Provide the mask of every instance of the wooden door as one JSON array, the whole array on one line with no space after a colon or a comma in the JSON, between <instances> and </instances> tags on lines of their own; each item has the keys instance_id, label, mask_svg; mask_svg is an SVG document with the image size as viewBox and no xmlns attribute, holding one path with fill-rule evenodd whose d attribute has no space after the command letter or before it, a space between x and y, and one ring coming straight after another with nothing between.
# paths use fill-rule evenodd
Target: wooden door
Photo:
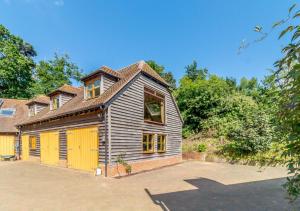
<instances>
[{"instance_id":1,"label":"wooden door","mask_svg":"<svg viewBox=\"0 0 300 211\"><path fill-rule=\"evenodd\" d=\"M22 158L21 156L22 160L28 160L29 158L29 135L22 135L21 144L22 142L22 153L21 151Z\"/></svg>"},{"instance_id":2,"label":"wooden door","mask_svg":"<svg viewBox=\"0 0 300 211\"><path fill-rule=\"evenodd\" d=\"M49 165L58 165L59 159L59 133L58 131L54 131L48 132L50 131L46 132L42 132L40 135L40 141L41 159L41 163Z\"/></svg>"},{"instance_id":3,"label":"wooden door","mask_svg":"<svg viewBox=\"0 0 300 211\"><path fill-rule=\"evenodd\" d=\"M0 156L11 155L15 155L15 136L11 135L0 135Z\"/></svg>"},{"instance_id":4,"label":"wooden door","mask_svg":"<svg viewBox=\"0 0 300 211\"><path fill-rule=\"evenodd\" d=\"M71 168L90 171L94 171L97 168L99 151L98 146L98 127L89 127L87 128L80 128L67 130L67 151L68 149L67 159L68 167Z\"/></svg>"}]
</instances>

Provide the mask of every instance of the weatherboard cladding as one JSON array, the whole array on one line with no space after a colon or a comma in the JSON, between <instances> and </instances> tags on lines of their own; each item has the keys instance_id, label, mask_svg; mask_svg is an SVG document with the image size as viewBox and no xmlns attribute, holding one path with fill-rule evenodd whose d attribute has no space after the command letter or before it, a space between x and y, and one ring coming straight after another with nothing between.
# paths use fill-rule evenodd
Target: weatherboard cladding
<instances>
[{"instance_id":1,"label":"weatherboard cladding","mask_svg":"<svg viewBox=\"0 0 300 211\"><path fill-rule=\"evenodd\" d=\"M166 88L143 75L139 75L135 82L130 85L126 90L119 94L117 98L111 103L111 157L113 163L118 155L125 153L125 161L133 161L145 159L152 159L180 154L181 150L182 132L181 133L182 123L180 117L176 109L174 102L170 93ZM144 85L165 94L166 121L165 125L150 124L144 122ZM167 135L167 147L165 153L160 153L144 154L142 151L142 133L164 134ZM156 146L156 140L155 142L155 148Z\"/></svg>"},{"instance_id":2,"label":"weatherboard cladding","mask_svg":"<svg viewBox=\"0 0 300 211\"><path fill-rule=\"evenodd\" d=\"M104 162L104 146L103 141L104 141L103 137L104 131L104 119L98 116L99 112L95 112L89 114L70 117L63 119L51 122L43 123L35 125L27 126L23 128L22 133L25 134L32 135L37 137L37 146L36 150L30 150L30 156L40 157L40 133L47 131L59 131L59 159L63 160L67 160L67 142L66 131L69 129L94 126L98 127L99 133L99 162Z\"/></svg>"},{"instance_id":3,"label":"weatherboard cladding","mask_svg":"<svg viewBox=\"0 0 300 211\"><path fill-rule=\"evenodd\" d=\"M133 73L125 68L122 71L123 76L129 74L131 78L128 84L124 87L108 101L108 110L109 116L106 112L107 126L108 149L109 153L108 156L110 163L114 164L118 155L125 153L125 161L134 161L146 159L154 159L181 154L182 128L182 124L181 119L174 101L170 92L165 86L155 81L148 76L147 72L143 73ZM59 131L59 142L60 146L59 153L60 160L67 160L67 145L66 130L69 129L90 126L97 126L99 131L99 162L104 164L105 158L105 132L104 117L100 110L92 112L79 115L74 115L60 119L50 121L46 121L30 125L23 125L22 129L22 133L35 134L37 137L37 148L35 152L30 152L30 156L40 156L40 151L39 134L43 131L51 131L55 130ZM144 122L144 86L154 89L165 95L165 105L166 125L149 124ZM144 154L142 151L142 133L164 134L167 135L167 148L165 153ZM103 77L103 89L107 90L118 82L114 78L108 77ZM75 101L83 100L82 96ZM67 105L72 106L75 102ZM78 93L78 95L83 95L82 93ZM155 142L155 150L156 148L156 140Z\"/></svg>"},{"instance_id":4,"label":"weatherboard cladding","mask_svg":"<svg viewBox=\"0 0 300 211\"><path fill-rule=\"evenodd\" d=\"M103 81L104 79L103 86L103 92L104 92L114 84L116 83L116 80L111 77L105 76L103 76Z\"/></svg>"}]
</instances>

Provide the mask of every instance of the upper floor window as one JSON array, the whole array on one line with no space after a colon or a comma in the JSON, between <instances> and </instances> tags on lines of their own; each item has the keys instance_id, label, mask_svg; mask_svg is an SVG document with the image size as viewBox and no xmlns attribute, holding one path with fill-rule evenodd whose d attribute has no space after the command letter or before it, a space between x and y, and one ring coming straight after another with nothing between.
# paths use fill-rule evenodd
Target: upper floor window
<instances>
[{"instance_id":1,"label":"upper floor window","mask_svg":"<svg viewBox=\"0 0 300 211\"><path fill-rule=\"evenodd\" d=\"M159 93L159 92L153 90L145 87L144 90L144 120L148 122L151 122L164 124L165 122L165 100L164 95Z\"/></svg>"},{"instance_id":2,"label":"upper floor window","mask_svg":"<svg viewBox=\"0 0 300 211\"><path fill-rule=\"evenodd\" d=\"M36 113L35 105L31 105L29 108L29 116L34 116Z\"/></svg>"},{"instance_id":3,"label":"upper floor window","mask_svg":"<svg viewBox=\"0 0 300 211\"><path fill-rule=\"evenodd\" d=\"M60 100L59 96L55 96L57 97L53 97L52 102L52 110L55 110L59 108L60 106Z\"/></svg>"},{"instance_id":4,"label":"upper floor window","mask_svg":"<svg viewBox=\"0 0 300 211\"><path fill-rule=\"evenodd\" d=\"M87 99L94 98L100 96L100 79L97 79L86 83L86 97Z\"/></svg>"},{"instance_id":5,"label":"upper floor window","mask_svg":"<svg viewBox=\"0 0 300 211\"><path fill-rule=\"evenodd\" d=\"M16 110L13 108L4 108L0 109L0 116L3 116L10 117L14 115Z\"/></svg>"}]
</instances>

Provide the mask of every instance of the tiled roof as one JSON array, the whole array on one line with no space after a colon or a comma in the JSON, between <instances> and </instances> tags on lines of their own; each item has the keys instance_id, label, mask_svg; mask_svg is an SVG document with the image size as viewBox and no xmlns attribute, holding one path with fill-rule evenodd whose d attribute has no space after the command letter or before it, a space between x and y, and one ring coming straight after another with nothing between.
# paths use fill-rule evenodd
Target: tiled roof
<instances>
[{"instance_id":1,"label":"tiled roof","mask_svg":"<svg viewBox=\"0 0 300 211\"><path fill-rule=\"evenodd\" d=\"M28 117L28 108L26 104L28 102L27 100L7 99L1 99L3 100L3 104L0 107L1 109L6 108L12 108L16 110L14 115L10 117L2 116L0 114L0 133L14 133L18 132L18 131L15 125L21 121L22 121Z\"/></svg>"},{"instance_id":2,"label":"tiled roof","mask_svg":"<svg viewBox=\"0 0 300 211\"><path fill-rule=\"evenodd\" d=\"M119 72L115 71L110 68L106 66L103 66L101 67L97 70L93 72L82 78L81 79L83 82L85 79L89 79L88 78L93 76L99 73L104 73L117 78L121 78L122 76Z\"/></svg>"},{"instance_id":3,"label":"tiled roof","mask_svg":"<svg viewBox=\"0 0 300 211\"><path fill-rule=\"evenodd\" d=\"M73 87L76 92L76 96L71 100L65 104L60 108L56 110L52 111L49 110L49 107L40 112L35 116L29 118L18 124L20 125L29 124L50 119L58 117L64 115L78 112L99 107L107 102L120 91L121 91L123 87L127 84L137 75L142 72L147 75L153 78L163 84L168 86L167 82L156 73L148 64L143 61L138 62L127 67L123 68L118 71L108 70L106 71L113 71L115 75L119 75L119 80L98 97L96 98L85 100L84 98L83 87L77 88Z\"/></svg>"},{"instance_id":4,"label":"tiled roof","mask_svg":"<svg viewBox=\"0 0 300 211\"><path fill-rule=\"evenodd\" d=\"M50 101L49 97L44 95L39 95L35 97L27 102L27 105L34 104L32 103L37 103L49 105L49 101Z\"/></svg>"},{"instance_id":5,"label":"tiled roof","mask_svg":"<svg viewBox=\"0 0 300 211\"><path fill-rule=\"evenodd\" d=\"M67 84L64 84L64 85L52 92L47 95L50 96L58 92L62 92L67 93L74 95L76 95L78 90L78 88Z\"/></svg>"}]
</instances>

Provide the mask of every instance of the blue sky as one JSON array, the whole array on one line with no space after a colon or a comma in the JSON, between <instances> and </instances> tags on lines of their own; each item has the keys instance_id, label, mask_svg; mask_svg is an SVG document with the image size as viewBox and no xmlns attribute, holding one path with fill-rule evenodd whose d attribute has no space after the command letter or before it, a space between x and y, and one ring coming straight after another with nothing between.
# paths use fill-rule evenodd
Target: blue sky
<instances>
[{"instance_id":1,"label":"blue sky","mask_svg":"<svg viewBox=\"0 0 300 211\"><path fill-rule=\"evenodd\" d=\"M38 54L36 60L52 58L55 52L60 54L68 53L72 60L76 64L87 73L92 71L103 65L117 69L138 61L152 59L165 66L167 70L172 72L177 80L183 76L185 66L196 60L200 66L208 68L210 73L237 78L246 77L257 77L261 79L266 75L273 64L281 55L280 51L285 42L277 40L278 30L262 42L251 46L238 55L237 50L243 38L250 41L258 37L252 30L255 25L261 25L268 29L277 21L285 17L288 9L295 1L285 0L229 0L225 1L217 0L204 0L186 1L169 0L162 1L156 0L147 1L135 0L91 0L87 1L81 0L0 0L0 23L4 25L13 33L20 36L35 47Z\"/></svg>"}]
</instances>

